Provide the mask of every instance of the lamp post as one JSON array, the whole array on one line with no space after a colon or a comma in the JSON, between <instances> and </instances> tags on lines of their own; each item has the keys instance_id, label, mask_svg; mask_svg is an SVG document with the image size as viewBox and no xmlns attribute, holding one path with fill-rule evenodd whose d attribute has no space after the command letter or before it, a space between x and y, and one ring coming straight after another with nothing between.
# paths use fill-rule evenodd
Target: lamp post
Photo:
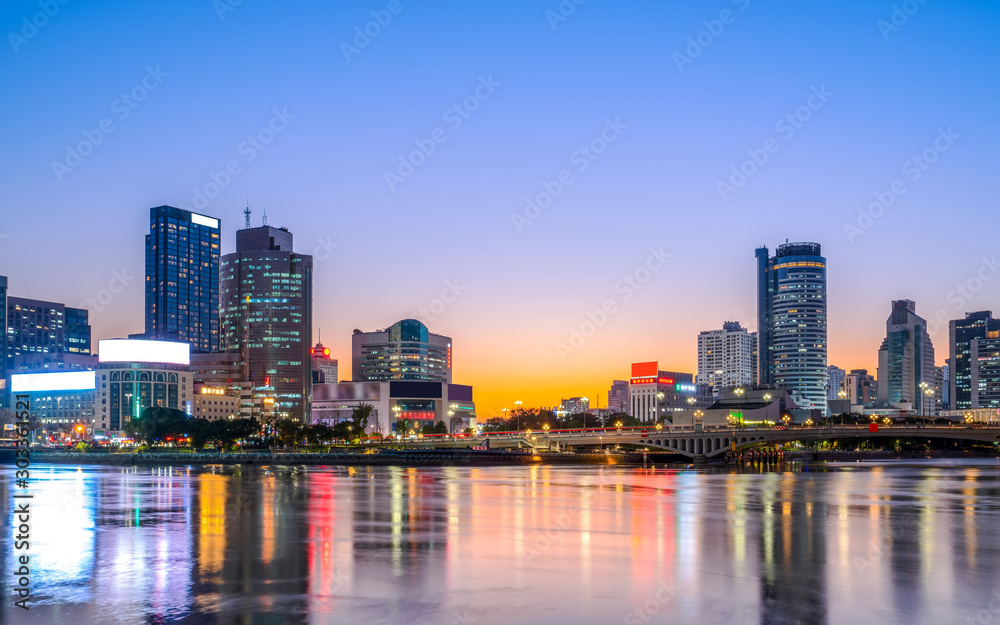
<instances>
[{"instance_id":1,"label":"lamp post","mask_svg":"<svg viewBox=\"0 0 1000 625\"><path fill-rule=\"evenodd\" d=\"M656 396L658 400L657 405L657 411L655 419L655 422L659 422L661 414L664 410L662 406L662 401L666 395L662 392L657 392Z\"/></svg>"},{"instance_id":2,"label":"lamp post","mask_svg":"<svg viewBox=\"0 0 1000 625\"><path fill-rule=\"evenodd\" d=\"M520 412L521 414L520 406L522 405L522 401L521 400L517 400L513 403L518 407L515 409L517 412L517 430L520 431Z\"/></svg>"},{"instance_id":3,"label":"lamp post","mask_svg":"<svg viewBox=\"0 0 1000 625\"><path fill-rule=\"evenodd\" d=\"M741 426L744 424L743 406L742 401L745 393L745 389L741 387L737 387L734 392L739 399L739 404L740 408L739 413L739 419Z\"/></svg>"},{"instance_id":4,"label":"lamp post","mask_svg":"<svg viewBox=\"0 0 1000 625\"><path fill-rule=\"evenodd\" d=\"M769 406L771 398L772 397L770 393L766 393L762 396L765 402L765 421L769 413Z\"/></svg>"}]
</instances>

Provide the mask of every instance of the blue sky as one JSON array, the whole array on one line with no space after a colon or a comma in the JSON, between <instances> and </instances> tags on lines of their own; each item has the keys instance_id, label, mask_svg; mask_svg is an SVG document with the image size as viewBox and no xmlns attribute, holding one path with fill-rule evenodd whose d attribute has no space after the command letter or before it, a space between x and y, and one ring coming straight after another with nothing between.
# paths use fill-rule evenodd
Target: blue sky
<instances>
[{"instance_id":1,"label":"blue sky","mask_svg":"<svg viewBox=\"0 0 1000 625\"><path fill-rule=\"evenodd\" d=\"M402 317L420 317L456 342L456 381L474 384L484 413L512 403L554 404L562 396L597 395L633 361L660 360L665 369L695 370L695 334L734 318L754 328L754 248L790 239L822 242L830 267L830 363L873 369L891 299L911 298L926 317L1000 308L1000 282L987 279L967 297L954 295L996 254L997 101L1000 5L987 2L850 2L817 5L788 2L453 2L210 2L139 3L74 0L45 16L42 2L5 1L0 14L7 47L0 51L0 78L4 85L0 171L0 273L10 276L10 293L77 304L99 295L117 271L136 278L92 317L98 338L142 331L143 238L151 205L189 205L232 160L239 170L201 212L223 219L223 252L231 251L248 196L256 225L265 207L271 224L289 227L301 252L316 253L315 320L347 374L350 330L384 328ZM671 255L627 301L615 285L645 263L651 246ZM53 166L106 120L114 126L78 165L58 176ZM514 218L566 170L572 178L545 209L518 230ZM899 180L906 190L859 234L858 212ZM571 354L559 348L610 298L616 309ZM430 140L435 150L391 189L385 174ZM579 149L602 137L610 119L618 135L579 172ZM757 170L723 200L718 183L729 181L732 167ZM807 117L790 136L776 124L798 111ZM343 49L365 28L378 33L347 56ZM133 91L146 97L123 117L121 96ZM913 156L936 158L912 181ZM940 365L947 354L946 331L934 335ZM745 164L772 139L766 163ZM246 143L251 135L270 141L259 150ZM693 54L679 71L677 55Z\"/></svg>"}]
</instances>

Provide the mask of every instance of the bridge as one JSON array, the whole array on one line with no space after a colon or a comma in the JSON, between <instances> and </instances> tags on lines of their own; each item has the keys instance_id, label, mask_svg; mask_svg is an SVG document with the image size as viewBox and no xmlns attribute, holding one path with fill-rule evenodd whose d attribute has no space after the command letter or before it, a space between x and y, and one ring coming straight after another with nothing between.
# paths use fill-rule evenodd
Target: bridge
<instances>
[{"instance_id":1,"label":"bridge","mask_svg":"<svg viewBox=\"0 0 1000 625\"><path fill-rule=\"evenodd\" d=\"M792 426L768 429L762 428L695 427L631 428L613 428L543 432L505 432L445 440L422 439L413 443L419 446L459 447L488 444L493 449L528 448L536 450L560 451L578 447L627 446L674 453L690 458L711 458L722 455L731 450L739 451L762 445L858 438L921 438L994 443L1000 442L1000 426L983 426L962 424L938 426L912 425L879 425L875 432L866 424L823 427L807 426Z\"/></svg>"}]
</instances>

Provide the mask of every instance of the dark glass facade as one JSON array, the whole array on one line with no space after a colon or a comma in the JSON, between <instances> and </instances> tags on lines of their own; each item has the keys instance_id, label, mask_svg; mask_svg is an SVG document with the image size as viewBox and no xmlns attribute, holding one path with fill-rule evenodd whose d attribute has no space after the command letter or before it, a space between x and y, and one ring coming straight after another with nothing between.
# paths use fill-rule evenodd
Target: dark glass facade
<instances>
[{"instance_id":1,"label":"dark glass facade","mask_svg":"<svg viewBox=\"0 0 1000 625\"><path fill-rule=\"evenodd\" d=\"M305 421L310 412L312 379L310 350L312 319L312 256L293 253L291 246L293 236L285 229L264 226L237 231L237 252L223 256L221 263L222 350L239 352L242 381L251 385L255 396L273 399L277 416Z\"/></svg>"},{"instance_id":2,"label":"dark glass facade","mask_svg":"<svg viewBox=\"0 0 1000 625\"><path fill-rule=\"evenodd\" d=\"M787 389L802 407L827 411L827 302L826 259L821 256L821 245L814 243L788 243L778 247L774 257L770 257L767 247L756 249L758 279L759 383Z\"/></svg>"},{"instance_id":3,"label":"dark glass facade","mask_svg":"<svg viewBox=\"0 0 1000 625\"><path fill-rule=\"evenodd\" d=\"M193 352L205 353L218 351L220 338L219 313L220 222L216 219L169 206L150 208L150 232L146 237L145 332L145 338L189 343Z\"/></svg>"},{"instance_id":4,"label":"dark glass facade","mask_svg":"<svg viewBox=\"0 0 1000 625\"><path fill-rule=\"evenodd\" d=\"M980 361L979 352L985 355L990 352L990 347L1000 341L1000 319L993 319L991 310L967 313L965 319L951 321L949 329L951 378L950 383L950 407L953 411L990 406L980 401L980 397L990 394L988 382L990 374L984 376L976 375L975 388L973 382L974 366L978 369L980 362L989 367L989 359ZM977 341L977 357L973 358L973 341ZM994 388L991 393L999 392Z\"/></svg>"},{"instance_id":5,"label":"dark glass facade","mask_svg":"<svg viewBox=\"0 0 1000 625\"><path fill-rule=\"evenodd\" d=\"M8 371L43 367L48 364L61 362L66 353L88 355L91 351L90 339L91 331L88 321L88 310L67 307L63 304L22 298L8 297L4 309L6 316L4 326L6 330L6 367Z\"/></svg>"}]
</instances>

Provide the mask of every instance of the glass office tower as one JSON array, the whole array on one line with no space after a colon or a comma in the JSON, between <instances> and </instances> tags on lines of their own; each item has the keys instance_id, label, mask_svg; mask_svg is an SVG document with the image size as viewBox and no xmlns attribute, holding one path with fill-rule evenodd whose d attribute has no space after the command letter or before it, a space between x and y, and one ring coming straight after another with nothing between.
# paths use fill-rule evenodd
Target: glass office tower
<instances>
[{"instance_id":1,"label":"glass office tower","mask_svg":"<svg viewBox=\"0 0 1000 625\"><path fill-rule=\"evenodd\" d=\"M169 206L150 208L150 232L146 238L145 338L190 343L192 352L207 353L217 351L219 344L219 291L220 223L217 219Z\"/></svg>"},{"instance_id":2,"label":"glass office tower","mask_svg":"<svg viewBox=\"0 0 1000 625\"><path fill-rule=\"evenodd\" d=\"M992 318L992 311L981 311L966 314L964 319L950 321L949 333L951 374L949 382L950 386L950 410L960 410L984 407L992 407L991 401L986 399L992 395L1000 395L1000 390L995 387L1000 381L996 379L997 373L989 373L997 367L990 356L991 352L1000 349L1000 319Z\"/></svg>"},{"instance_id":3,"label":"glass office tower","mask_svg":"<svg viewBox=\"0 0 1000 625\"><path fill-rule=\"evenodd\" d=\"M383 330L372 332L362 332L356 329L352 336L352 376L355 381L421 380L452 383L452 341L450 337L431 333L423 323L414 319L404 319Z\"/></svg>"},{"instance_id":4,"label":"glass office tower","mask_svg":"<svg viewBox=\"0 0 1000 625\"><path fill-rule=\"evenodd\" d=\"M251 386L255 399L254 404L264 413L252 415L260 417L274 416L305 421L310 412L312 379L310 354L312 318L312 256L293 253L292 235L287 229L264 226L236 231L236 252L224 256L221 261L221 290L222 350L239 352L242 382Z\"/></svg>"},{"instance_id":5,"label":"glass office tower","mask_svg":"<svg viewBox=\"0 0 1000 625\"><path fill-rule=\"evenodd\" d=\"M827 310L826 259L821 256L821 245L814 243L787 243L778 247L774 257L769 257L768 247L756 249L758 283L759 383L777 386L791 392L800 406L827 412Z\"/></svg>"}]
</instances>

